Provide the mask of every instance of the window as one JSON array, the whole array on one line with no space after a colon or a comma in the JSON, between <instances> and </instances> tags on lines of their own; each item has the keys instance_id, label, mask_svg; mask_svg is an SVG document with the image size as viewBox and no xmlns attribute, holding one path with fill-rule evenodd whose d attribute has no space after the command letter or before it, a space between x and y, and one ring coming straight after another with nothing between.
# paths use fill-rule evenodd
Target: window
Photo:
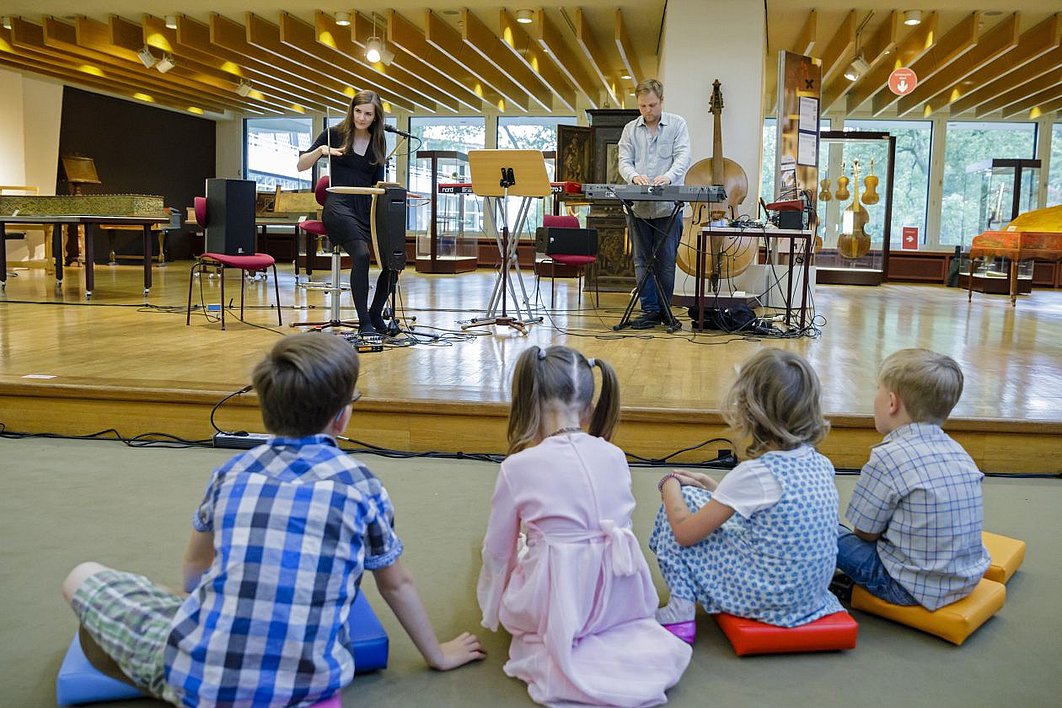
<instances>
[{"instance_id":1,"label":"window","mask_svg":"<svg viewBox=\"0 0 1062 708\"><path fill-rule=\"evenodd\" d=\"M312 118L257 118L244 121L245 143L245 178L256 181L258 191L272 191L278 186L286 190L311 188L308 173L299 174L296 168L299 151L308 149L314 138Z\"/></svg>"},{"instance_id":2,"label":"window","mask_svg":"<svg viewBox=\"0 0 1062 708\"><path fill-rule=\"evenodd\" d=\"M777 150L777 118L765 118L762 133L762 158L760 180L760 195L764 202L770 203L775 200L775 185ZM831 119L820 119L820 131L827 131L831 129ZM754 209L758 212L758 207Z\"/></svg>"},{"instance_id":3,"label":"window","mask_svg":"<svg viewBox=\"0 0 1062 708\"><path fill-rule=\"evenodd\" d=\"M892 204L891 248L901 248L902 230L904 226L917 227L921 243L926 243L926 231L932 124L928 121L851 120L845 120L845 128L850 130L887 132L896 138L896 150ZM850 155L860 159L861 165L868 166L870 157L875 157L875 173L879 175L886 169L885 157L870 155L862 156L853 150ZM883 180L881 188L886 188Z\"/></svg>"},{"instance_id":4,"label":"window","mask_svg":"<svg viewBox=\"0 0 1062 708\"><path fill-rule=\"evenodd\" d=\"M946 143L941 212L940 245L950 246L967 244L984 229L979 222L979 201L966 197L969 180L982 180L981 173L966 173L971 166L991 159L1035 157L1036 123L1018 123L958 121L946 123Z\"/></svg>"},{"instance_id":5,"label":"window","mask_svg":"<svg viewBox=\"0 0 1062 708\"><path fill-rule=\"evenodd\" d=\"M397 175L396 158L392 155L387 162L384 180L390 182L397 182ZM385 133L385 137L387 153L389 156L394 153L397 142L397 136L392 133ZM331 127L340 124L344 119L345 116L338 116L326 120L326 126ZM395 127L397 126L397 118L393 116L385 116L385 124ZM318 169L323 170L324 159L318 161Z\"/></svg>"},{"instance_id":6,"label":"window","mask_svg":"<svg viewBox=\"0 0 1062 708\"><path fill-rule=\"evenodd\" d=\"M471 150L485 148L485 119L481 117L456 117L410 118L410 133L422 141L416 148L416 152L427 151L452 151L466 153ZM415 160L416 153L411 153L409 163L409 175L407 184L409 191L427 196L433 193L434 187L431 183L430 160ZM408 229L415 231L426 231L431 211L424 209L409 209ZM470 179L469 174L439 174L439 180L446 181L463 182ZM482 230L477 211L477 224L473 230Z\"/></svg>"},{"instance_id":7,"label":"window","mask_svg":"<svg viewBox=\"0 0 1062 708\"><path fill-rule=\"evenodd\" d=\"M1062 204L1062 122L1057 122L1052 125L1051 144L1051 151L1049 167L1049 173L1047 177L1047 187L1046 206L1053 206Z\"/></svg>"},{"instance_id":8,"label":"window","mask_svg":"<svg viewBox=\"0 0 1062 708\"><path fill-rule=\"evenodd\" d=\"M510 117L500 116L498 120L497 137L497 146L501 149L530 149L555 152L557 147L557 125L573 125L577 123L575 116L557 117ZM542 224L542 215L546 204L546 200L537 200L532 205L525 222L525 230L533 230ZM555 176L555 158L548 158L546 162L547 177L553 182ZM510 217L515 217L519 204L519 198L511 198L508 207Z\"/></svg>"}]
</instances>

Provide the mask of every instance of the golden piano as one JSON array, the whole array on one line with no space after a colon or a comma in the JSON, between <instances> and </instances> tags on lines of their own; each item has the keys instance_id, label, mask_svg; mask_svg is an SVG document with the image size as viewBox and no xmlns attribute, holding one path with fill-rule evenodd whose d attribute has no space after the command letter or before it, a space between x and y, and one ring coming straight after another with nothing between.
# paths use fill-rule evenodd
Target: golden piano
<instances>
[{"instance_id":1,"label":"golden piano","mask_svg":"<svg viewBox=\"0 0 1062 708\"><path fill-rule=\"evenodd\" d=\"M1004 257L1010 259L1009 290L1012 305L1016 304L1018 289L1017 273L1019 260L1036 259L1054 261L1062 260L1062 205L1023 213L1000 230L990 230L974 237L970 248L969 287L968 301L972 299L975 266L977 261L989 258Z\"/></svg>"}]
</instances>

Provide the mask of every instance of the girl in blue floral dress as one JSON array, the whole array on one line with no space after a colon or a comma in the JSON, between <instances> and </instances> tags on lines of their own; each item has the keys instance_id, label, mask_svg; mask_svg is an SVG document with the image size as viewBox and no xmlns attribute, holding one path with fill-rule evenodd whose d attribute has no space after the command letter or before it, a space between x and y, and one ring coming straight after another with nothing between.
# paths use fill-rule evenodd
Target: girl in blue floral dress
<instances>
[{"instance_id":1,"label":"girl in blue floral dress","mask_svg":"<svg viewBox=\"0 0 1062 708\"><path fill-rule=\"evenodd\" d=\"M718 482L704 474L677 470L664 476L659 483L663 503L649 542L671 594L669 604L657 611L657 619L675 634L693 644L697 601L710 613L723 612L784 627L799 626L843 609L828 587L835 569L837 547L838 499L832 463L813 448L830 429L821 412L819 379L809 364L800 355L777 349L763 349L744 364L724 403L724 416L741 440L747 441L747 459Z\"/></svg>"}]
</instances>

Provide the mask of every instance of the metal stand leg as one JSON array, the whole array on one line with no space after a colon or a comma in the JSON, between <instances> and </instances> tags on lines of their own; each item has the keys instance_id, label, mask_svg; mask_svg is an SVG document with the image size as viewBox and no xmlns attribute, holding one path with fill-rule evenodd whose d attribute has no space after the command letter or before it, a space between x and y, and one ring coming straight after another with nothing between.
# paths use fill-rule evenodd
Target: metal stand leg
<instances>
[{"instance_id":1,"label":"metal stand leg","mask_svg":"<svg viewBox=\"0 0 1062 708\"><path fill-rule=\"evenodd\" d=\"M355 328L359 327L359 322L355 320L343 320L340 316L340 302L343 290L342 285L341 259L342 255L340 247L335 246L332 253L331 270L331 287L321 289L331 294L330 319L322 322L300 322L292 323L290 327L309 327L319 331L330 328L348 327Z\"/></svg>"}]
</instances>

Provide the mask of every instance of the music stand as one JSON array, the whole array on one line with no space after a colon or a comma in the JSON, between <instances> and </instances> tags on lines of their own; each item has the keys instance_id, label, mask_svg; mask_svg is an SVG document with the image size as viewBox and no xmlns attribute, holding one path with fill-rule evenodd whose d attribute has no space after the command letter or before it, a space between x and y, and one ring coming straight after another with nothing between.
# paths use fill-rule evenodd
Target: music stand
<instances>
[{"instance_id":1,"label":"music stand","mask_svg":"<svg viewBox=\"0 0 1062 708\"><path fill-rule=\"evenodd\" d=\"M491 218L501 259L497 277L485 315L463 325L463 329L481 325L505 325L526 333L527 325L542 320L534 317L518 263L518 238L530 208L531 199L551 196L551 190L542 152L537 150L517 150L485 149L468 152L473 193L483 198L484 218ZM508 196L522 197L513 232L517 237L511 237L508 225ZM513 298L517 316L510 316L507 311L507 298L510 294ZM497 223L497 199L501 198L501 228ZM518 284L522 295L523 310L520 305L513 280ZM515 271L513 279L509 277L509 270Z\"/></svg>"},{"instance_id":2,"label":"music stand","mask_svg":"<svg viewBox=\"0 0 1062 708\"><path fill-rule=\"evenodd\" d=\"M661 247L670 234L684 206L684 202L676 201L664 232L651 234L653 238L653 247L646 261L646 267L642 277L638 283L619 323L612 327L615 332L630 326L632 314L639 301L640 295L650 276L655 284L660 302L660 312L668 333L673 333L682 327L671 311L672 292L665 293L656 272L657 256ZM641 218L634 213L631 200L621 200L632 230ZM635 236L631 233L632 242Z\"/></svg>"}]
</instances>

